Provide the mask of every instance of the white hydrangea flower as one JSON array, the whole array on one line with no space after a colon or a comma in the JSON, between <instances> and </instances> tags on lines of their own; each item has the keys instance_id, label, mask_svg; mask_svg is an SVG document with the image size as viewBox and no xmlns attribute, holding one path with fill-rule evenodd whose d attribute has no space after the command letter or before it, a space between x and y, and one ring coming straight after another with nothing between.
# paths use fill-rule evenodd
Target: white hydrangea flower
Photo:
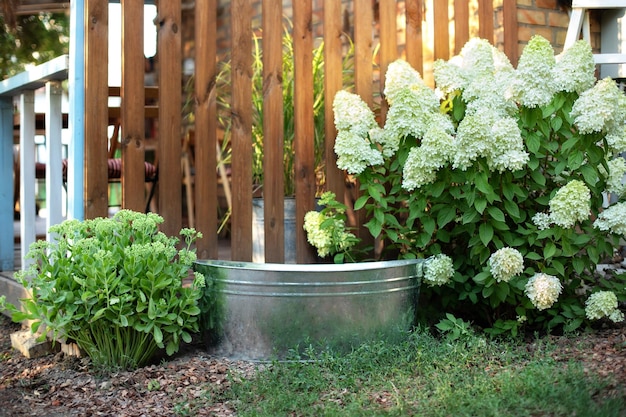
<instances>
[{"instance_id":1,"label":"white hydrangea flower","mask_svg":"<svg viewBox=\"0 0 626 417\"><path fill-rule=\"evenodd\" d=\"M514 88L516 96L521 104L529 108L540 107L549 104L556 90L555 82L553 78L553 69L556 62L553 49L548 40L538 35L534 35L530 40L522 52L516 72L517 76Z\"/></svg>"},{"instance_id":2,"label":"white hydrangea flower","mask_svg":"<svg viewBox=\"0 0 626 417\"><path fill-rule=\"evenodd\" d=\"M600 291L590 295L585 304L585 312L588 319L592 320L596 320L607 317L616 323L624 320L624 315L618 308L618 301L614 292L610 291Z\"/></svg>"},{"instance_id":3,"label":"white hydrangea flower","mask_svg":"<svg viewBox=\"0 0 626 417\"><path fill-rule=\"evenodd\" d=\"M438 89L444 93L449 94L455 91L464 89L467 84L464 72L460 66L462 59L459 55L447 61L439 59L434 62L433 67L435 83Z\"/></svg>"},{"instance_id":4,"label":"white hydrangea flower","mask_svg":"<svg viewBox=\"0 0 626 417\"><path fill-rule=\"evenodd\" d=\"M500 172L507 170L515 171L523 168L529 160L529 156L524 150L524 143L516 120L511 117L505 117L496 120L491 129L492 146L488 147L487 161L491 170L497 170Z\"/></svg>"},{"instance_id":5,"label":"white hydrangea flower","mask_svg":"<svg viewBox=\"0 0 626 417\"><path fill-rule=\"evenodd\" d=\"M400 138L410 137L421 138L432 124L434 115L439 114L440 103L434 91L430 88L422 84L418 85L413 84L395 92L395 96L393 104L389 109L384 128L392 134Z\"/></svg>"},{"instance_id":6,"label":"white hydrangea flower","mask_svg":"<svg viewBox=\"0 0 626 417\"><path fill-rule=\"evenodd\" d=\"M590 212L590 206L591 194L589 188L581 181L577 180L573 180L557 191L555 195L550 201L550 217L552 222L564 228L568 228L573 227L576 222L588 219Z\"/></svg>"},{"instance_id":7,"label":"white hydrangea flower","mask_svg":"<svg viewBox=\"0 0 626 417\"><path fill-rule=\"evenodd\" d=\"M505 247L498 250L491 255L489 259L489 264L491 273L497 282L508 282L512 277L520 274L523 272L524 262L521 253L516 249L508 247Z\"/></svg>"},{"instance_id":8,"label":"white hydrangea flower","mask_svg":"<svg viewBox=\"0 0 626 417\"><path fill-rule=\"evenodd\" d=\"M598 229L604 231L610 231L608 232L626 237L626 202L620 202L611 206L599 213L597 219L594 221L593 226Z\"/></svg>"},{"instance_id":9,"label":"white hydrangea flower","mask_svg":"<svg viewBox=\"0 0 626 417\"><path fill-rule=\"evenodd\" d=\"M408 190L413 190L434 181L436 172L440 168L449 162L455 151L455 140L453 136L449 134L441 124L437 123L432 125L424 136L421 146L411 148L407 157L403 171L403 180L402 187Z\"/></svg>"},{"instance_id":10,"label":"white hydrangea flower","mask_svg":"<svg viewBox=\"0 0 626 417\"><path fill-rule=\"evenodd\" d=\"M448 256L443 254L439 254L427 259L424 263L424 279L429 286L441 286L446 284L450 281L454 274L454 271L452 259Z\"/></svg>"},{"instance_id":11,"label":"white hydrangea flower","mask_svg":"<svg viewBox=\"0 0 626 417\"><path fill-rule=\"evenodd\" d=\"M335 125L338 131L349 130L358 136L365 137L371 129L377 126L374 114L364 101L358 95L342 90L335 95L333 103L334 117Z\"/></svg>"},{"instance_id":12,"label":"white hydrangea flower","mask_svg":"<svg viewBox=\"0 0 626 417\"><path fill-rule=\"evenodd\" d=\"M385 77L385 82L384 95L390 106L394 105L399 92L414 86L426 87L419 73L415 69L411 67L409 63L401 59L399 59L389 64Z\"/></svg>"},{"instance_id":13,"label":"white hydrangea flower","mask_svg":"<svg viewBox=\"0 0 626 417\"><path fill-rule=\"evenodd\" d=\"M583 40L579 40L556 57L556 64L553 71L553 75L557 90L560 91L581 93L593 87L596 81L595 71L596 67L591 47L588 41Z\"/></svg>"},{"instance_id":14,"label":"white hydrangea flower","mask_svg":"<svg viewBox=\"0 0 626 417\"><path fill-rule=\"evenodd\" d=\"M537 226L538 230L544 230L549 229L552 223L552 221L549 214L541 212L537 212L532 218L532 223Z\"/></svg>"},{"instance_id":15,"label":"white hydrangea flower","mask_svg":"<svg viewBox=\"0 0 626 417\"><path fill-rule=\"evenodd\" d=\"M610 150L613 155L618 155L621 153L626 152L626 126L624 124L612 127L605 137L607 143Z\"/></svg>"},{"instance_id":16,"label":"white hydrangea flower","mask_svg":"<svg viewBox=\"0 0 626 417\"><path fill-rule=\"evenodd\" d=\"M373 146L369 140L349 130L343 130L338 132L334 148L335 152L338 156L337 161L338 168L346 171L352 174L360 174L366 167L371 166L378 165L383 163L383 158L381 152Z\"/></svg>"},{"instance_id":17,"label":"white hydrangea flower","mask_svg":"<svg viewBox=\"0 0 626 417\"><path fill-rule=\"evenodd\" d=\"M606 188L606 192L613 194L619 197L626 193L626 185L624 182L624 177L626 174L626 162L622 156L609 160L607 163L609 169ZM602 165L599 166L600 170L603 174L608 175Z\"/></svg>"},{"instance_id":18,"label":"white hydrangea flower","mask_svg":"<svg viewBox=\"0 0 626 417\"><path fill-rule=\"evenodd\" d=\"M307 233L307 239L310 244L316 248L320 257L325 257L329 255L333 247L332 240L332 233L327 229L322 229L321 224L327 219L322 213L315 211L310 211L305 214L304 221L304 228Z\"/></svg>"},{"instance_id":19,"label":"white hydrangea flower","mask_svg":"<svg viewBox=\"0 0 626 417\"><path fill-rule=\"evenodd\" d=\"M544 310L550 308L557 300L562 291L562 286L558 278L544 273L538 273L530 278L525 287L525 292L528 297L536 308L540 310Z\"/></svg>"},{"instance_id":20,"label":"white hydrangea flower","mask_svg":"<svg viewBox=\"0 0 626 417\"><path fill-rule=\"evenodd\" d=\"M626 96L618 87L615 81L608 77L596 83L594 87L582 93L573 106L570 115L574 119L574 123L582 134L588 134L596 132L610 132L618 128L623 128L624 122L626 118Z\"/></svg>"},{"instance_id":21,"label":"white hydrangea flower","mask_svg":"<svg viewBox=\"0 0 626 417\"><path fill-rule=\"evenodd\" d=\"M487 108L484 108L473 113L466 115L457 128L457 151L454 157L453 167L465 170L477 159L481 157L485 157L491 150L491 129L497 119L496 115Z\"/></svg>"}]
</instances>

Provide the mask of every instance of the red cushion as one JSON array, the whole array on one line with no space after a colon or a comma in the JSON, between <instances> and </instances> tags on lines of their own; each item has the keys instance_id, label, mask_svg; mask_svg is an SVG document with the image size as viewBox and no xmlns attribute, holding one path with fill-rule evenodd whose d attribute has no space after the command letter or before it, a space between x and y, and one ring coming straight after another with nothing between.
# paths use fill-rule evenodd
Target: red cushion
<instances>
[{"instance_id":1,"label":"red cushion","mask_svg":"<svg viewBox=\"0 0 626 417\"><path fill-rule=\"evenodd\" d=\"M107 163L108 171L108 179L121 179L122 162L120 157L113 159L108 159ZM157 167L149 162L145 162L145 181L155 181L157 174ZM37 162L35 166L35 174L37 179L44 179L46 172L46 164L39 162ZM68 163L67 159L62 159L62 170L63 179L67 181L67 169Z\"/></svg>"}]
</instances>

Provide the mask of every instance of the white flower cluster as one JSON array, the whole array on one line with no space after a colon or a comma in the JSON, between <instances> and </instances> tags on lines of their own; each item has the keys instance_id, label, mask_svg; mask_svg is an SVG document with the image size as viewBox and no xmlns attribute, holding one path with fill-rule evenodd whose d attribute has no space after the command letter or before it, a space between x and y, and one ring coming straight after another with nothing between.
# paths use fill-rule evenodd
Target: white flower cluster
<instances>
[{"instance_id":1,"label":"white flower cluster","mask_svg":"<svg viewBox=\"0 0 626 417\"><path fill-rule=\"evenodd\" d=\"M491 273L497 282L507 282L514 276L521 274L523 272L524 264L523 257L519 251L513 248L505 247L498 250L491 255L489 259L489 264Z\"/></svg>"},{"instance_id":2,"label":"white flower cluster","mask_svg":"<svg viewBox=\"0 0 626 417\"><path fill-rule=\"evenodd\" d=\"M564 228L572 228L577 221L583 221L589 218L590 210L590 202L591 196L590 191L582 181L577 180L573 180L558 190L554 197L550 200L550 217L552 222Z\"/></svg>"},{"instance_id":3,"label":"white flower cluster","mask_svg":"<svg viewBox=\"0 0 626 417\"><path fill-rule=\"evenodd\" d=\"M318 250L318 255L322 258L335 253L339 250L348 250L354 243L355 236L346 230L345 223L343 220L327 216L320 212L314 211L310 211L305 214L303 227L307 233L307 241Z\"/></svg>"},{"instance_id":4,"label":"white flower cluster","mask_svg":"<svg viewBox=\"0 0 626 417\"><path fill-rule=\"evenodd\" d=\"M538 273L529 279L525 287L525 292L528 297L536 308L540 310L544 310L550 308L557 300L562 291L562 286L558 278L544 273Z\"/></svg>"},{"instance_id":5,"label":"white flower cluster","mask_svg":"<svg viewBox=\"0 0 626 417\"><path fill-rule=\"evenodd\" d=\"M626 202L619 202L609 207L600 213L592 225L597 229L626 237Z\"/></svg>"},{"instance_id":6,"label":"white flower cluster","mask_svg":"<svg viewBox=\"0 0 626 417\"><path fill-rule=\"evenodd\" d=\"M374 115L367 105L359 96L345 91L340 91L336 94L333 105L335 125L338 131L334 149L338 157L337 162L338 168L345 170L352 174L359 174L368 166L381 164L383 160L382 155L369 138L370 131L378 128Z\"/></svg>"},{"instance_id":7,"label":"white flower cluster","mask_svg":"<svg viewBox=\"0 0 626 417\"><path fill-rule=\"evenodd\" d=\"M450 281L454 274L453 260L449 256L442 254L438 254L426 260L423 265L424 271L424 279L429 286L441 286L446 284Z\"/></svg>"},{"instance_id":8,"label":"white flower cluster","mask_svg":"<svg viewBox=\"0 0 626 417\"><path fill-rule=\"evenodd\" d=\"M589 218L591 206L590 207L591 196L590 189L581 181L577 180L573 180L557 191L553 198L549 201L549 214L545 213L536 213L532 218L532 222L541 230L548 229L553 224L566 228L570 228L574 226L577 221L583 221Z\"/></svg>"},{"instance_id":9,"label":"white flower cluster","mask_svg":"<svg viewBox=\"0 0 626 417\"><path fill-rule=\"evenodd\" d=\"M620 322L624 320L624 315L618 308L618 301L616 295L611 291L600 291L590 295L585 304L585 310L587 318L591 320L597 320L606 317L615 322Z\"/></svg>"},{"instance_id":10,"label":"white flower cluster","mask_svg":"<svg viewBox=\"0 0 626 417\"><path fill-rule=\"evenodd\" d=\"M606 188L606 192L612 194L616 197L620 197L626 193L626 184L624 180L626 173L626 162L623 157L619 156L619 157L606 161L609 169L607 173L603 165L599 165L600 172L608 176Z\"/></svg>"},{"instance_id":11,"label":"white flower cluster","mask_svg":"<svg viewBox=\"0 0 626 417\"><path fill-rule=\"evenodd\" d=\"M615 81L609 77L599 81L590 89L583 92L574 104L570 113L574 123L582 134L588 134L596 132L603 132L605 133L616 132L621 128L623 134L624 123L626 120L626 96L618 87Z\"/></svg>"},{"instance_id":12,"label":"white flower cluster","mask_svg":"<svg viewBox=\"0 0 626 417\"><path fill-rule=\"evenodd\" d=\"M596 81L595 73L596 67L590 43L584 40L579 40L556 57L556 64L553 70L553 77L557 91L582 93L592 87Z\"/></svg>"},{"instance_id":13,"label":"white flower cluster","mask_svg":"<svg viewBox=\"0 0 626 417\"><path fill-rule=\"evenodd\" d=\"M513 87L515 96L523 106L531 108L544 106L550 103L557 88L552 75L556 62L554 55L554 51L548 40L540 36L533 36L524 49L519 61L517 69L517 77Z\"/></svg>"}]
</instances>

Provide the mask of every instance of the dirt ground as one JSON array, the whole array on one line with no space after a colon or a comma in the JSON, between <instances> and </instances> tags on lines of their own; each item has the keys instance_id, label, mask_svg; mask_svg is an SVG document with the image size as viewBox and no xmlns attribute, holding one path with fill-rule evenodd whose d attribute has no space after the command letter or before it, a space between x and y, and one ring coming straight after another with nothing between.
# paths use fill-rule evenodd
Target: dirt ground
<instances>
[{"instance_id":1,"label":"dirt ground","mask_svg":"<svg viewBox=\"0 0 626 417\"><path fill-rule=\"evenodd\" d=\"M98 376L91 367L88 359L64 356L60 353L35 359L27 359L11 348L10 333L19 330L20 326L10 322L6 317L0 314L0 416L169 416L182 415L205 416L235 416L236 412L231 404L222 400L220 394L228 389L234 378L252 375L258 365L244 362L232 362L207 355L200 344L188 345L174 358L131 372L122 372L105 376ZM575 338L553 337L554 341L558 347L554 354L556 360L565 363L571 360L581 361L586 372L593 373L612 381L607 394L612 390L622 390L626 382L626 324L597 330ZM527 349L532 350L535 343L529 342Z\"/></svg>"}]
</instances>

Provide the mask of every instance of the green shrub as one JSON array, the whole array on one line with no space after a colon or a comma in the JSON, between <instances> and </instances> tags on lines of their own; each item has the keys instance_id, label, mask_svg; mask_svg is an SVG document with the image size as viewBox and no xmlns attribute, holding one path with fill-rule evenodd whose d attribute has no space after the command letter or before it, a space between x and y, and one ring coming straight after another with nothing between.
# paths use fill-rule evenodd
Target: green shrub
<instances>
[{"instance_id":1,"label":"green shrub","mask_svg":"<svg viewBox=\"0 0 626 417\"><path fill-rule=\"evenodd\" d=\"M491 333L517 333L520 328L575 330L593 316L585 313L585 299L599 290L613 291L622 302L626 297L624 277L604 278L596 274L596 265L612 257L626 231L626 205L621 202L626 192L622 179L626 171L626 164L620 154L626 150L626 97L610 78L596 82L590 45L582 40L557 57L546 39L536 36L525 49L515 70L504 54L482 40L471 40L457 58L435 62L436 91L426 86L418 73L403 61L392 62L386 75L385 95L390 109L383 129L377 125L373 113L358 96L342 90L334 100L335 122L338 132L335 148L338 166L358 178L361 194L353 208L367 211L369 233L385 246L381 253L373 254L372 248L325 242L325 248L337 248L338 260L354 258L357 251L381 258L448 256L453 259L455 272L449 281L431 280L426 269L419 310L432 320L448 312L488 328ZM624 319L615 302L605 316L614 321ZM337 226L336 222L321 222L321 229ZM335 229L332 236L343 236ZM613 204L607 209L605 198Z\"/></svg>"},{"instance_id":2,"label":"green shrub","mask_svg":"<svg viewBox=\"0 0 626 417\"><path fill-rule=\"evenodd\" d=\"M185 242L183 249L177 250L179 239L167 236L157 229L163 218L153 213L143 214L122 209L112 217L81 221L69 220L50 228L49 232L56 239L52 242L38 241L31 246L27 258L33 260L29 268L16 274L17 279L31 292L32 297L21 301L22 311L10 305L14 321L33 320L32 331L37 332L41 324L57 338L72 340L92 359L94 364L109 369L129 369L145 365L161 347L170 355L178 351L181 341L191 342L191 333L198 331L198 301L205 278L197 272L192 286L182 286L196 257L191 245L201 234L192 229L180 230Z\"/></svg>"}]
</instances>

